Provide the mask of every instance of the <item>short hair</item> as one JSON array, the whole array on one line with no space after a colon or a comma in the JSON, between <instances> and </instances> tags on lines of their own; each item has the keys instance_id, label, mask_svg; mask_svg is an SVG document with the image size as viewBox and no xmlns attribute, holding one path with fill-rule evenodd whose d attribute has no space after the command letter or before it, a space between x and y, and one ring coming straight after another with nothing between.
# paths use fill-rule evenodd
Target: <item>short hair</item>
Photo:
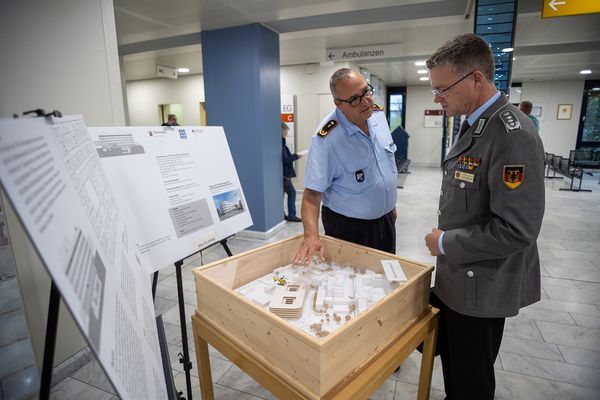
<instances>
[{"instance_id":1,"label":"short hair","mask_svg":"<svg viewBox=\"0 0 600 400\"><path fill-rule=\"evenodd\" d=\"M289 128L285 122L281 122L281 130L288 130Z\"/></svg>"},{"instance_id":2,"label":"short hair","mask_svg":"<svg viewBox=\"0 0 600 400\"><path fill-rule=\"evenodd\" d=\"M338 99L337 95L336 88L337 83L342 80L347 79L356 74L358 74L358 72L352 69L348 68L339 69L331 76L329 84L331 93L334 99Z\"/></svg>"},{"instance_id":3,"label":"short hair","mask_svg":"<svg viewBox=\"0 0 600 400\"><path fill-rule=\"evenodd\" d=\"M168 118L166 119L176 118L176 114L168 114Z\"/></svg>"},{"instance_id":4,"label":"short hair","mask_svg":"<svg viewBox=\"0 0 600 400\"><path fill-rule=\"evenodd\" d=\"M442 45L426 62L427 68L431 69L437 66L446 65L450 65L453 71L460 75L465 75L478 70L481 71L489 82L494 82L495 63L491 49L487 42L481 37L471 33L467 33L453 37Z\"/></svg>"},{"instance_id":5,"label":"short hair","mask_svg":"<svg viewBox=\"0 0 600 400\"><path fill-rule=\"evenodd\" d=\"M525 100L519 104L520 109L521 108L527 109L531 110L533 106L532 102Z\"/></svg>"}]
</instances>

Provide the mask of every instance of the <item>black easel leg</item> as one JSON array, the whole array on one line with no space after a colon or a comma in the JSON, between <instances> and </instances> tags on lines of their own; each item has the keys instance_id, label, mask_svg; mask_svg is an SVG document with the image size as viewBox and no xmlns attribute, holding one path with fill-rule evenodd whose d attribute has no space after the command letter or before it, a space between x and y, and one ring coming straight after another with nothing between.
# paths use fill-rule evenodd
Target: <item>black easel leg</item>
<instances>
[{"instance_id":1,"label":"black easel leg","mask_svg":"<svg viewBox=\"0 0 600 400\"><path fill-rule=\"evenodd\" d=\"M183 351L183 355L180 354L180 361L183 365L186 377L187 396L187 400L192 400L192 393L190 371L192 367L189 357L188 343L186 325L185 308L182 281L182 269L183 261L177 261L175 264L176 272L177 286L180 320L182 341Z\"/></svg>"},{"instance_id":2,"label":"black easel leg","mask_svg":"<svg viewBox=\"0 0 600 400\"><path fill-rule=\"evenodd\" d=\"M224 239L220 241L220 243L226 252L229 257L233 256L233 255L229 248L227 243L227 239Z\"/></svg>"},{"instance_id":3,"label":"black easel leg","mask_svg":"<svg viewBox=\"0 0 600 400\"><path fill-rule=\"evenodd\" d=\"M157 285L158 280L158 276L159 272L157 271L153 273L152 290L152 294L153 300L155 300Z\"/></svg>"},{"instance_id":4,"label":"black easel leg","mask_svg":"<svg viewBox=\"0 0 600 400\"><path fill-rule=\"evenodd\" d=\"M59 315L60 299L60 293L54 282L52 280L50 295L48 310L47 324L45 340L44 354L41 381L39 396L39 400L48 400L50 397L50 393L53 369L53 365L57 332L57 328Z\"/></svg>"}]
</instances>

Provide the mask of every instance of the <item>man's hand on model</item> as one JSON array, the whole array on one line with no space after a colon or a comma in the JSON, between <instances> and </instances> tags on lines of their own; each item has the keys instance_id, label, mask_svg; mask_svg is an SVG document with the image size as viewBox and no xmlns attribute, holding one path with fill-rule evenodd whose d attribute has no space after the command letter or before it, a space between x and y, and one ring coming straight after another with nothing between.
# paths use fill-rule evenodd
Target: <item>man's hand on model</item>
<instances>
[{"instance_id":1,"label":"man's hand on model","mask_svg":"<svg viewBox=\"0 0 600 400\"><path fill-rule=\"evenodd\" d=\"M292 258L292 262L296 264L300 264L307 265L313 260L313 256L316 255L323 261L325 258L325 254L324 247L318 236L305 236L305 237L295 254Z\"/></svg>"}]
</instances>

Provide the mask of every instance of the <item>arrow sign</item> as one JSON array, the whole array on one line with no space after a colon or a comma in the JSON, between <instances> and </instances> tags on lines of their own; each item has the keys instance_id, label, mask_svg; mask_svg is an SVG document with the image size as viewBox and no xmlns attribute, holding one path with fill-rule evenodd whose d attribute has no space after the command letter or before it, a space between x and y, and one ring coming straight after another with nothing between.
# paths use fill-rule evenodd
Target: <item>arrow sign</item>
<instances>
[{"instance_id":1,"label":"arrow sign","mask_svg":"<svg viewBox=\"0 0 600 400\"><path fill-rule=\"evenodd\" d=\"M401 57L404 55L402 44L398 43L396 44L384 44L368 45L360 47L330 49L326 49L325 58L331 61L362 60L387 59Z\"/></svg>"},{"instance_id":2,"label":"arrow sign","mask_svg":"<svg viewBox=\"0 0 600 400\"><path fill-rule=\"evenodd\" d=\"M328 59L331 60L333 60L335 57L335 53L334 55L331 51L328 55Z\"/></svg>"},{"instance_id":3,"label":"arrow sign","mask_svg":"<svg viewBox=\"0 0 600 400\"><path fill-rule=\"evenodd\" d=\"M542 12L542 18L549 18L567 16L585 14L600 13L600 0L544 0Z\"/></svg>"}]
</instances>

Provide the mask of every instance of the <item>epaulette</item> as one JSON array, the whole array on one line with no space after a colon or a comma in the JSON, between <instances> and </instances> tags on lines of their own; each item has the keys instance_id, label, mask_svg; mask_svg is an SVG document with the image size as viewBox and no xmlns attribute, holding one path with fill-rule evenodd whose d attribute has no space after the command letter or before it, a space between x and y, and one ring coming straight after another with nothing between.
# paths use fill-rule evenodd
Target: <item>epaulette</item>
<instances>
[{"instance_id":1,"label":"epaulette","mask_svg":"<svg viewBox=\"0 0 600 400\"><path fill-rule=\"evenodd\" d=\"M384 111L384 107L378 104L374 103L372 107L372 110L375 111Z\"/></svg>"},{"instance_id":2,"label":"epaulette","mask_svg":"<svg viewBox=\"0 0 600 400\"><path fill-rule=\"evenodd\" d=\"M318 135L324 138L334 129L337 125L338 124L336 120L331 120L328 122L319 130Z\"/></svg>"},{"instance_id":3,"label":"epaulette","mask_svg":"<svg viewBox=\"0 0 600 400\"><path fill-rule=\"evenodd\" d=\"M520 122L514 112L510 110L507 110L502 112L499 116L502 121L504 124L506 131L509 133L514 130L521 128L521 126Z\"/></svg>"}]
</instances>

